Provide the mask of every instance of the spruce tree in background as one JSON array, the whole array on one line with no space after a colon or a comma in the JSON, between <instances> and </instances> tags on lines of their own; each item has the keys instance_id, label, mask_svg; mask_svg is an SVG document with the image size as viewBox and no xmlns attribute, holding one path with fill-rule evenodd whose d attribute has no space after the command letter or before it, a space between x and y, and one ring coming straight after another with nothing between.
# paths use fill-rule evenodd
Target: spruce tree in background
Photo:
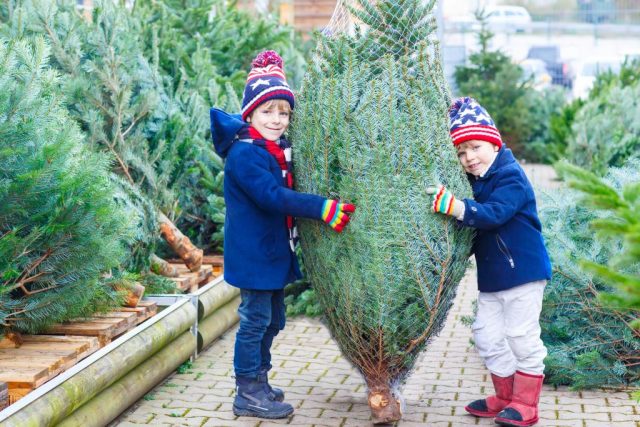
<instances>
[{"instance_id":1,"label":"spruce tree in background","mask_svg":"<svg viewBox=\"0 0 640 427\"><path fill-rule=\"evenodd\" d=\"M603 175L609 167L614 166L620 167L630 158L640 158L640 117L638 113L640 109L640 82L636 81L627 86L621 81L615 81L606 89L600 89L600 94L586 101L577 112L571 128L572 132L568 139L568 145L565 153L568 160L575 165L585 168L599 175Z\"/></svg>"},{"instance_id":2,"label":"spruce tree in background","mask_svg":"<svg viewBox=\"0 0 640 427\"><path fill-rule=\"evenodd\" d=\"M157 223L168 242L178 231L171 222L176 196L170 184L180 163L178 154L185 146L185 141L163 138L161 132L179 109L163 89L161 78L144 57L140 40L140 28L123 6L119 7L108 1L95 1L90 23L77 12L75 2L62 0L54 1L23 0L7 3L0 11L0 19L4 24L3 32L12 37L43 35L51 44L54 59L52 63L62 74L66 103L72 117L77 120L94 149L107 153L115 160L113 169L129 202L129 207L138 217L137 242L127 267L136 270L146 270L159 233ZM174 241L172 247L191 269L197 269L203 253L177 234L178 239Z\"/></svg>"},{"instance_id":3,"label":"spruce tree in background","mask_svg":"<svg viewBox=\"0 0 640 427\"><path fill-rule=\"evenodd\" d=\"M470 65L457 67L454 75L460 96L468 96L474 98L490 112L504 140L518 158L526 152L524 144L528 141L532 133L530 110L529 89L526 83L522 81L522 69L511 61L510 57L500 51L490 50L490 42L494 35L488 28L484 11L478 11L476 15L481 24L481 28L477 35L480 50L469 57Z\"/></svg>"},{"instance_id":4,"label":"spruce tree in background","mask_svg":"<svg viewBox=\"0 0 640 427\"><path fill-rule=\"evenodd\" d=\"M111 268L118 266L125 254L125 246L131 239L132 227L124 206L118 202L117 188L111 180L108 158L88 149L80 132L60 104L59 78L48 66L49 49L41 37L32 42L0 40L0 176L0 337L11 331L35 333L53 323L79 316L88 316L99 310L106 310L119 304L122 300L101 276Z\"/></svg>"},{"instance_id":5,"label":"spruce tree in background","mask_svg":"<svg viewBox=\"0 0 640 427\"><path fill-rule=\"evenodd\" d=\"M619 292L600 295L616 309L629 309L635 311L639 316L631 325L640 331L640 172L640 158L628 162L624 169L615 171L620 176L628 172L630 176L623 178L626 184L621 188L613 188L593 173L565 162L557 165L557 169L568 181L569 186L585 194L580 202L593 209L608 213L605 217L593 220L590 225L594 229L603 243L613 242L615 247L620 248L620 252L609 259L607 265L585 259L581 264L582 268L590 272L609 285L614 286ZM624 273L628 269L635 272L635 274Z\"/></svg>"},{"instance_id":6,"label":"spruce tree in background","mask_svg":"<svg viewBox=\"0 0 640 427\"><path fill-rule=\"evenodd\" d=\"M349 10L367 29L348 36L349 27L329 26L332 38L322 38L296 106L292 132L298 189L357 204L357 210L344 234L336 234L313 222L301 221L301 240L305 266L325 313L329 328L345 356L363 373L369 389L369 401L375 422L391 422L401 418L397 387L410 371L419 353L441 328L454 298L456 287L465 271L470 250L471 233L456 226L453 220L430 213L431 197L424 191L431 185L442 183L463 197L471 197L470 188L451 143L447 113L450 102L434 36L433 1L426 4L419 0L389 0L376 2L359 0Z\"/></svg>"},{"instance_id":7,"label":"spruce tree in background","mask_svg":"<svg viewBox=\"0 0 640 427\"><path fill-rule=\"evenodd\" d=\"M575 99L564 107L560 115L552 117L551 127L552 147L561 155L554 159L566 158L572 163L585 168L599 175L603 174L610 166L622 166L629 157L640 157L640 123L636 114L638 107L637 98L640 87L640 60L625 60L617 74L609 71L598 74L586 100Z\"/></svg>"},{"instance_id":8,"label":"spruce tree in background","mask_svg":"<svg viewBox=\"0 0 640 427\"><path fill-rule=\"evenodd\" d=\"M288 66L288 74L294 82L301 80L304 69L304 53L297 48L304 43L291 27L281 26L275 19L267 17L256 17L237 8L236 1L214 0L137 0L132 13L143 23L144 39L149 50L157 46L158 64L169 76L175 76L174 85L185 84L199 92L210 105L224 106L226 102L226 84L231 84L234 93L241 94L246 82L246 74L257 51L273 49L283 53L283 57Z\"/></svg>"},{"instance_id":9,"label":"spruce tree in background","mask_svg":"<svg viewBox=\"0 0 640 427\"><path fill-rule=\"evenodd\" d=\"M554 269L552 279L547 287L541 316L542 336L549 353L545 360L547 380L551 383L569 385L575 389L608 386L640 385L640 331L632 326L640 314L638 307L638 280L640 269L637 253L637 219L638 188L640 164L632 162L622 169L610 168L604 181L597 179L593 175L566 165L561 169L567 174L584 180L579 186L590 193L586 197L575 190L561 189L541 199L540 212L546 242ZM608 233L606 240L595 236L591 224ZM601 297L616 291L617 283L623 284L611 303Z\"/></svg>"},{"instance_id":10,"label":"spruce tree in background","mask_svg":"<svg viewBox=\"0 0 640 427\"><path fill-rule=\"evenodd\" d=\"M250 62L259 50L274 49L284 54L290 82L299 82L303 73L304 57L298 47L304 45L290 27L281 27L274 18L256 17L237 9L236 3L219 0L165 0L159 1L137 0L132 14L141 24L146 55L166 78L165 90L182 104L188 123L190 155L182 155L184 166L172 187L178 188L179 214L177 225L186 232L193 241L208 251L221 251L223 225L225 212L222 194L223 163L214 152L209 133L208 110L212 105L234 113L241 110L237 94L242 93L246 80L246 70L250 69Z\"/></svg>"}]
</instances>

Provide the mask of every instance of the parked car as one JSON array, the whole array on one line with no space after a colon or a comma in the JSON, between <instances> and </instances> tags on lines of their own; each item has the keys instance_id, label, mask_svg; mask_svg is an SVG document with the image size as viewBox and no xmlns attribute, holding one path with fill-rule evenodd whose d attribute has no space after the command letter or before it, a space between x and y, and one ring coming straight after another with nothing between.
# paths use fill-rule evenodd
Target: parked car
<instances>
[{"instance_id":1,"label":"parked car","mask_svg":"<svg viewBox=\"0 0 640 427\"><path fill-rule=\"evenodd\" d=\"M524 7L516 6L503 5L501 6L497 6L487 9L487 21L489 28L496 31L515 32L524 32L528 30L532 20L530 14Z\"/></svg>"},{"instance_id":2,"label":"parked car","mask_svg":"<svg viewBox=\"0 0 640 427\"><path fill-rule=\"evenodd\" d=\"M477 31L479 25L474 15L466 13L468 14L462 14L444 17L444 26L446 31L457 32L464 32Z\"/></svg>"},{"instance_id":3,"label":"parked car","mask_svg":"<svg viewBox=\"0 0 640 427\"><path fill-rule=\"evenodd\" d=\"M600 57L598 58L591 58L578 62L575 68L576 72L572 90L572 94L574 98L586 98L594 83L598 74L608 72L618 73L624 60L624 57Z\"/></svg>"},{"instance_id":4,"label":"parked car","mask_svg":"<svg viewBox=\"0 0 640 427\"><path fill-rule=\"evenodd\" d=\"M546 65L544 61L540 59L523 59L518 65L523 69L523 77L522 75L523 81L530 80L533 88L537 90L543 90L552 85L552 78L546 67Z\"/></svg>"},{"instance_id":5,"label":"parked car","mask_svg":"<svg viewBox=\"0 0 640 427\"><path fill-rule=\"evenodd\" d=\"M548 71L552 78L552 84L561 85L567 88L571 88L573 83L572 70L568 63L561 58L559 45L538 45L530 47L527 55L527 59L539 59L545 62Z\"/></svg>"},{"instance_id":6,"label":"parked car","mask_svg":"<svg viewBox=\"0 0 640 427\"><path fill-rule=\"evenodd\" d=\"M486 21L489 30L493 32L524 32L528 30L532 20L530 14L524 7L503 5L505 6L496 6L485 9ZM476 18L475 14L462 14L445 17L444 23L447 30L454 31L469 31L476 32L481 28L480 23Z\"/></svg>"}]
</instances>

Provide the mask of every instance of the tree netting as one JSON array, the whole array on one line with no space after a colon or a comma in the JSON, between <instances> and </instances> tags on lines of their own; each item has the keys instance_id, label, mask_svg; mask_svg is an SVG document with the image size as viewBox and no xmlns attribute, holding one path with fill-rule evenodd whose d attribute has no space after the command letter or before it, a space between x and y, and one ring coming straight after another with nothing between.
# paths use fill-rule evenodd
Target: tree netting
<instances>
[{"instance_id":1,"label":"tree netting","mask_svg":"<svg viewBox=\"0 0 640 427\"><path fill-rule=\"evenodd\" d=\"M441 328L467 265L471 242L471 232L458 226L453 219L430 213L431 199L425 189L440 182L461 197L471 197L469 184L458 161L449 136L447 112L450 98L440 62L432 13L434 2L426 4L419 0L373 1L340 1L330 24L321 36L298 99L292 130L299 190L355 203L357 210L345 232L339 235L318 222L302 221L301 238L305 267L324 310L329 328L344 354L362 373L367 383L374 422L389 422L400 418L399 385L408 374L421 350Z\"/></svg>"}]
</instances>

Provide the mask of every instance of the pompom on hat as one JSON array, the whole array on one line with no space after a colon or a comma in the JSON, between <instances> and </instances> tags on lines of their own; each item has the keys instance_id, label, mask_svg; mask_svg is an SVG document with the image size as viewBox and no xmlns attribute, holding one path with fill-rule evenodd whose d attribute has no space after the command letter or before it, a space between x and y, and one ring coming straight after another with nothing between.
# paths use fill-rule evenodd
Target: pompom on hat
<instances>
[{"instance_id":1,"label":"pompom on hat","mask_svg":"<svg viewBox=\"0 0 640 427\"><path fill-rule=\"evenodd\" d=\"M261 104L269 100L280 99L288 101L292 110L294 107L294 95L287 83L283 68L283 59L274 51L270 50L261 52L252 62L252 69L249 73L244 91L241 111L242 119L246 121L247 117Z\"/></svg>"},{"instance_id":2,"label":"pompom on hat","mask_svg":"<svg viewBox=\"0 0 640 427\"><path fill-rule=\"evenodd\" d=\"M455 146L470 140L482 140L493 144L500 148L503 144L500 133L491 117L487 112L475 99L468 97L463 97L455 100L449 110L450 128L450 135Z\"/></svg>"}]
</instances>

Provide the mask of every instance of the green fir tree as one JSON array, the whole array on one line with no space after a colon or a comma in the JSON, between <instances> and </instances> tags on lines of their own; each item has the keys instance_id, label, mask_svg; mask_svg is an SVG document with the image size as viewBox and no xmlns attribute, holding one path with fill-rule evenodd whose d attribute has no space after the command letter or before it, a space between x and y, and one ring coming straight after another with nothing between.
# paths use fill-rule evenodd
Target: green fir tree
<instances>
[{"instance_id":1,"label":"green fir tree","mask_svg":"<svg viewBox=\"0 0 640 427\"><path fill-rule=\"evenodd\" d=\"M337 234L323 224L304 220L300 225L304 264L325 314L330 329L345 356L363 373L369 389L369 401L375 422L388 422L400 419L396 388L409 373L419 353L441 328L467 265L471 242L471 232L457 226L454 220L430 213L431 197L424 190L438 183L444 184L460 197L471 197L471 191L450 140L447 110L451 102L439 58L438 45L434 34L433 1L426 4L419 0L360 1L349 10L363 23L353 36L334 33L335 37L322 39L304 82L295 113L292 132L298 189L353 203L357 209L344 233Z\"/></svg>"},{"instance_id":2,"label":"green fir tree","mask_svg":"<svg viewBox=\"0 0 640 427\"><path fill-rule=\"evenodd\" d=\"M460 96L467 96L475 98L492 116L504 140L518 157L526 155L526 144L533 133L530 109L531 102L530 95L532 90L522 78L522 69L512 62L511 58L499 50L491 50L490 43L494 35L488 28L484 11L477 11L477 17L481 24L481 28L477 35L480 50L470 55L469 59L470 65L457 67L454 76Z\"/></svg>"},{"instance_id":3,"label":"green fir tree","mask_svg":"<svg viewBox=\"0 0 640 427\"><path fill-rule=\"evenodd\" d=\"M633 237L637 232L637 202L639 166L636 161L621 169L611 168L604 180L565 164L562 171L585 180L578 186L593 193L586 196L575 190L559 189L541 199L540 215L553 269L552 278L546 289L541 317L542 337L548 349L548 356L545 360L547 380L552 383L568 385L576 389L607 386L617 387L640 384L640 368L638 357L640 353L640 331L632 326L639 316L637 286L640 268L637 255L633 258ZM602 298L616 291L616 282L625 283L616 295L614 305ZM591 224L609 232L606 239L597 236Z\"/></svg>"},{"instance_id":4,"label":"green fir tree","mask_svg":"<svg viewBox=\"0 0 640 427\"><path fill-rule=\"evenodd\" d=\"M599 295L616 309L629 309L639 313L639 317L631 325L640 330L640 172L640 160L629 161L623 171L615 171L619 174L629 172L631 176L622 188L614 188L592 173L565 162L558 165L557 169L568 181L569 186L582 192L584 196L580 202L591 208L607 212L607 216L593 220L590 224L604 244L611 241L620 249L619 253L608 260L608 264L602 264L588 260L582 261L581 266L604 282L615 287L619 292ZM639 271L635 274L624 273L626 268Z\"/></svg>"},{"instance_id":5,"label":"green fir tree","mask_svg":"<svg viewBox=\"0 0 640 427\"><path fill-rule=\"evenodd\" d=\"M126 245L133 237L131 220L112 180L107 156L89 151L82 135L61 104L60 78L48 65L49 48L42 38L37 38L31 43L18 40L0 40L0 211L0 336L10 331L37 333L53 323L111 308L119 304L122 298L101 278L124 259Z\"/></svg>"},{"instance_id":6,"label":"green fir tree","mask_svg":"<svg viewBox=\"0 0 640 427\"><path fill-rule=\"evenodd\" d=\"M619 80L611 83L607 89L602 89L597 96L586 101L577 113L572 124L571 133L565 154L567 159L572 163L600 175L604 175L610 166L622 167L629 158L640 158L640 100L640 84L636 81L629 85Z\"/></svg>"},{"instance_id":7,"label":"green fir tree","mask_svg":"<svg viewBox=\"0 0 640 427\"><path fill-rule=\"evenodd\" d=\"M95 1L90 21L78 13L75 2L68 0L45 1L37 0L15 0L0 10L0 19L4 24L2 31L12 37L45 36L52 47L52 63L64 77L62 83L66 104L71 116L79 123L88 143L97 151L105 152L114 160L112 168L129 208L137 217L136 240L125 268L145 272L149 267L149 257L154 252L159 236L159 223L170 223L178 212L176 192L180 190L172 185L185 167L183 156L190 154L188 133L177 131L171 126L182 119L180 105L164 89L162 77L144 56L140 25L123 6L117 6L111 1Z\"/></svg>"}]
</instances>

